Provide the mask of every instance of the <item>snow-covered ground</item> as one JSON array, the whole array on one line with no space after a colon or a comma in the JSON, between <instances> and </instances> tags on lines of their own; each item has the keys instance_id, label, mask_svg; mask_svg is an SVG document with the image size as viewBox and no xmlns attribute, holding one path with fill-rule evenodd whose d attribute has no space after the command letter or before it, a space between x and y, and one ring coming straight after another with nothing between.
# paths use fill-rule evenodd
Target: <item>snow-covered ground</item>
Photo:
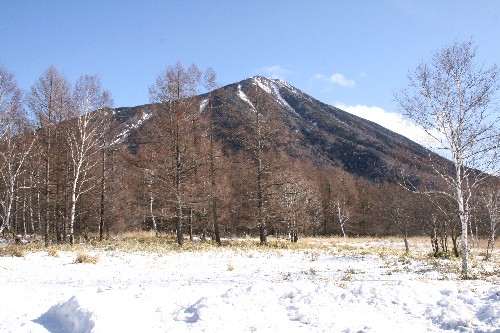
<instances>
[{"instance_id":1,"label":"snow-covered ground","mask_svg":"<svg viewBox=\"0 0 500 333\"><path fill-rule=\"evenodd\" d=\"M447 273L432 262L378 253L365 244L343 245L336 243L313 249L243 249L224 247L201 251L175 251L160 253L142 253L100 249L90 253L99 256L98 264L75 264L76 253L72 251L59 251L56 257L45 251L29 253L22 257L0 257L0 332L297 332L500 332L500 277L493 274L486 280L459 280L454 273Z\"/></svg>"}]
</instances>

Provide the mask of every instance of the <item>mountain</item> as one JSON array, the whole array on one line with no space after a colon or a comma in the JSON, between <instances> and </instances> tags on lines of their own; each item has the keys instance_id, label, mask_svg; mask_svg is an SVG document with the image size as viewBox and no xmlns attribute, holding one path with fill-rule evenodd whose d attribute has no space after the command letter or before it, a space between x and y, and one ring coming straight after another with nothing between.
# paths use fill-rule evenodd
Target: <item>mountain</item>
<instances>
[{"instance_id":1,"label":"mountain","mask_svg":"<svg viewBox=\"0 0 500 333\"><path fill-rule=\"evenodd\" d=\"M383 127L321 102L281 80L254 77L202 94L190 93L198 84L181 77L162 86L161 94L155 95L162 103L112 109L112 119L107 109L53 126L37 129L35 142L19 135L19 145L33 143L33 152L16 182L18 189L9 192L16 207L11 219L14 234L43 232L45 241L64 241L67 234L87 237L91 233L121 233L127 231L151 230L157 233L175 233L179 244L183 243L185 231L192 237L219 239L223 236L258 235L262 243L268 235L287 236L296 242L299 235L389 235L404 232L409 235L424 235L430 230L443 230L444 236L453 233L445 227L455 228L456 216L450 208L450 214L440 208L452 207L454 202L441 198L438 214L426 196L413 195L398 185L401 175L416 186L439 189L443 186L433 171L435 165L444 174L452 163L434 154L429 163L430 152L414 142ZM97 141L87 140L91 128L106 131ZM165 102L165 96L182 96Z\"/></svg>"},{"instance_id":2,"label":"mountain","mask_svg":"<svg viewBox=\"0 0 500 333\"><path fill-rule=\"evenodd\" d=\"M428 163L429 150L405 137L376 124L319 101L282 80L257 76L222 87L213 92L193 97L199 104L201 113L206 107L210 98L216 100L212 119L218 132L218 138L226 144L237 148L238 144L227 133L227 129L237 127L236 123L242 124L246 122L245 117L252 113L253 106L247 96L258 94L262 100L261 104L274 109L280 116L278 121L282 122L280 135L287 139L286 150L291 157L311 161L317 165L329 165L341 168L357 177L363 177L373 181L387 180L394 171L403 168L412 175L419 175L432 172ZM145 124L156 121L153 115L153 105L149 104L143 106L119 108L114 110L115 120L113 131L116 144L125 144L132 148L137 145L137 137L149 127ZM434 157L445 164L443 157Z\"/></svg>"}]
</instances>

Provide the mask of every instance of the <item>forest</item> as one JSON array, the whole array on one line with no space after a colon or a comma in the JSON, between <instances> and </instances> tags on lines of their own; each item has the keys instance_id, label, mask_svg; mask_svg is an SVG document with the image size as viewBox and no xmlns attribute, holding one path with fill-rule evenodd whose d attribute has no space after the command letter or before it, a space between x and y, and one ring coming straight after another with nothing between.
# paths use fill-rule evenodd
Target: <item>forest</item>
<instances>
[{"instance_id":1,"label":"forest","mask_svg":"<svg viewBox=\"0 0 500 333\"><path fill-rule=\"evenodd\" d=\"M101 86L99 77L83 75L73 85L54 67L49 67L27 92L22 92L7 69L0 67L0 189L1 231L3 236L23 241L40 241L46 244L82 242L90 238L104 239L127 232L148 231L160 236L171 235L181 246L187 239L211 240L219 244L226 237L257 236L263 244L270 235L296 242L304 236L376 236L399 235L409 251L408 236L427 236L436 256L447 253L459 256L460 249L461 221L455 201L448 196L438 194L447 188L440 177L426 172L406 172L403 167L376 179L353 174L344 167L318 159L302 157L290 148L294 137L288 134L285 116L275 101L263 89L238 90L238 103L228 103L236 97L217 85L216 72L209 68L203 72L194 65L185 67L179 62L159 74L156 81L149 88L151 104L143 106L137 122L129 126L128 132L117 132L117 122L124 114L114 109L111 94ZM467 188L470 217L468 224L472 245L484 236L493 244L498 227L498 178L483 174L482 181ZM251 107L251 113L237 108L241 103Z\"/></svg>"}]
</instances>

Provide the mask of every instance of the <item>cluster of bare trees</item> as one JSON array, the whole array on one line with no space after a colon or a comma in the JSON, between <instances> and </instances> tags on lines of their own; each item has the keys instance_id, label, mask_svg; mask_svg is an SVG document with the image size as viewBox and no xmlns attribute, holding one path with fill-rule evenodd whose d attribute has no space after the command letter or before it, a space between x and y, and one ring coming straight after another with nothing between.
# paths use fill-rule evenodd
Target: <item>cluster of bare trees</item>
<instances>
[{"instance_id":1,"label":"cluster of bare trees","mask_svg":"<svg viewBox=\"0 0 500 333\"><path fill-rule=\"evenodd\" d=\"M153 230L175 231L179 244L183 243L183 223L187 223L191 239L194 232L203 238L210 234L219 243L221 228L232 233L251 233L259 235L261 242L266 242L268 234L288 236L292 241L297 241L299 235L381 235L400 234L409 252L408 238L413 235L428 234L436 257L449 252L459 256L460 218L450 197L435 199L428 195L416 196L394 183L374 184L363 179L357 179L339 169L314 166L309 162L291 158L286 152L287 138L279 134L284 132L282 115L257 85L244 91L238 86L239 102L249 104L234 110L220 104L225 100L223 90L213 90L215 75L211 69L204 74L193 65L187 69L178 63L161 74L150 90L152 99L155 104L153 127L143 139L135 158L135 170L130 173L142 175L143 193L148 193L137 206ZM490 234L489 217L478 218L475 233ZM214 127L214 117L223 117L228 125ZM446 185L437 185L438 178L429 181L435 188L446 189ZM193 99L205 90L211 92ZM230 144L224 144L224 138L229 138ZM211 77L211 86L204 77Z\"/></svg>"},{"instance_id":2,"label":"cluster of bare trees","mask_svg":"<svg viewBox=\"0 0 500 333\"><path fill-rule=\"evenodd\" d=\"M96 170L99 163L99 152L106 148L99 143L105 132L105 125L110 121L109 114L112 101L108 92L103 91L98 76L81 76L73 87L54 67L49 67L23 97L11 74L1 67L1 94L2 140L0 168L2 179L2 222L1 231L25 235L43 234L46 245L53 240L74 242L75 222L91 212L91 207L83 204L82 195L93 190L98 182Z\"/></svg>"},{"instance_id":3,"label":"cluster of bare trees","mask_svg":"<svg viewBox=\"0 0 500 333\"><path fill-rule=\"evenodd\" d=\"M4 234L43 235L45 242L75 242L75 235L97 233L102 240L109 229L115 232L146 230L175 233L179 245L183 244L186 230L190 237L211 238L220 244L223 234L257 234L263 244L270 233L297 242L299 235L401 235L407 251L411 249L407 238L414 235L428 234L435 256L450 252L463 258L462 272L467 276L468 236L474 242L479 234L487 235L489 258L499 227L499 183L492 174L498 174L498 109L490 108L499 84L496 66L486 70L474 64L475 50L471 43L457 43L437 54L432 65L422 64L410 78L410 86L395 97L403 110L433 138L434 142L447 151L453 163L432 164L436 174L432 179L420 179L419 185L390 181L382 184L355 177L341 169L291 157L287 149L291 137L286 136L285 120L277 101L272 99L256 84L252 87L238 87L235 91L217 89L216 74L211 68L201 72L194 64L186 68L180 63L167 67L150 87L151 119L129 144L118 144L109 131L114 120L110 94L102 89L98 76L82 76L73 86L53 67L48 68L24 96L17 87L13 75L0 67L0 206L2 223L0 229ZM227 99L229 93L235 93L239 98Z\"/></svg>"},{"instance_id":4,"label":"cluster of bare trees","mask_svg":"<svg viewBox=\"0 0 500 333\"><path fill-rule=\"evenodd\" d=\"M194 64L186 68L178 62L160 74L150 90L153 119L142 132L138 145L126 158L128 165L128 187L136 189L136 193L128 198L136 221L142 221L157 234L161 231L175 232L179 245L184 244L184 230L189 230L189 238L195 233L204 239L208 234L219 244L222 231L234 234L258 234L262 243L266 243L268 234L280 235L297 242L299 235L323 235L341 232L344 236L358 232L357 222L362 214L358 212L357 180L339 169L322 169L307 161L291 158L286 151L288 138L282 135L286 130L278 105L257 85L234 91L239 97L234 105L225 105L227 90L212 90L216 87L214 70L200 71ZM377 227L366 222L364 234L378 234Z\"/></svg>"}]
</instances>

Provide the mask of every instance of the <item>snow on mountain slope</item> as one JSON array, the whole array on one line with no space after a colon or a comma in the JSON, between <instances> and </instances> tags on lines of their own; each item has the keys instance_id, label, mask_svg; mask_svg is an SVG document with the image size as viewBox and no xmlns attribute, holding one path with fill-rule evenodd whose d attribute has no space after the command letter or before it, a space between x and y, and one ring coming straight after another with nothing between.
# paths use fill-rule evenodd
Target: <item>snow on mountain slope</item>
<instances>
[{"instance_id":1,"label":"snow on mountain slope","mask_svg":"<svg viewBox=\"0 0 500 333\"><path fill-rule=\"evenodd\" d=\"M200 104L200 106L199 113L203 113L206 108L207 107L209 103L209 100L210 99L206 98L205 99L204 98Z\"/></svg>"},{"instance_id":2,"label":"snow on mountain slope","mask_svg":"<svg viewBox=\"0 0 500 333\"><path fill-rule=\"evenodd\" d=\"M240 84L238 86L238 94L239 98L245 102L254 110L255 108L251 101L250 101L248 97L242 90L242 88Z\"/></svg>"},{"instance_id":3,"label":"snow on mountain slope","mask_svg":"<svg viewBox=\"0 0 500 333\"><path fill-rule=\"evenodd\" d=\"M114 140L113 140L112 144L115 144L123 142L129 136L130 132L131 129L135 129L140 127L141 125L152 117L152 113L147 113L143 112L142 115L136 122L126 125L125 129L116 135Z\"/></svg>"},{"instance_id":4,"label":"snow on mountain slope","mask_svg":"<svg viewBox=\"0 0 500 333\"><path fill-rule=\"evenodd\" d=\"M296 93L295 89L290 89L291 86L287 84L281 80L274 80L266 78L260 77L254 77L253 80L258 86L272 96L277 100L279 104L288 109L298 116L300 116L288 103L279 92L280 87L285 87Z\"/></svg>"}]
</instances>

